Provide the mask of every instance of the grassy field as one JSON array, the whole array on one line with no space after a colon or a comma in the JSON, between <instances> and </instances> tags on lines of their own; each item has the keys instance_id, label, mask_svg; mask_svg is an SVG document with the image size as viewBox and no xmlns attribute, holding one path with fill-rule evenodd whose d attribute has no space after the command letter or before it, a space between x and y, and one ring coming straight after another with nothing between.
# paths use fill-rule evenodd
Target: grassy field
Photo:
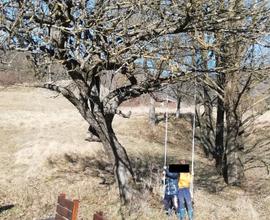
<instances>
[{"instance_id":1,"label":"grassy field","mask_svg":"<svg viewBox=\"0 0 270 220\"><path fill-rule=\"evenodd\" d=\"M114 127L121 143L125 146L132 161L140 186L144 191L143 195L133 202L132 210L120 210L117 191L112 172L112 167L105 156L101 143L90 143L84 140L87 136L87 125L73 106L60 96L46 90L20 87L13 87L0 91L0 186L0 219L12 220L19 219L40 219L54 215L57 195L61 192L65 192L69 197L80 199L79 219L90 220L95 211L102 210L109 220L121 219L124 214L124 219L166 219L163 213L161 199L162 195L161 176L161 170L163 166L164 124L162 119L156 127L151 127L147 122L147 111L137 108L127 108L123 110L133 110L132 118L128 119L116 117ZM270 208L270 188L269 175L264 167L258 167L246 171L247 180L245 185L242 189L226 186L216 173L212 162L205 159L198 143L196 147L194 206L195 204L195 219L202 220L250 220L269 220ZM191 135L190 114L186 111L182 118L177 120L171 115L169 122L169 137L168 152L169 162L176 162L183 158L191 159ZM269 130L258 126L257 130L265 133L260 135L267 135ZM15 205L11 209L3 210L6 205ZM256 137L251 137L250 141L256 142ZM266 122L265 118L261 116L261 121ZM264 156L265 151L258 152ZM270 148L267 144L263 149Z\"/></svg>"}]
</instances>

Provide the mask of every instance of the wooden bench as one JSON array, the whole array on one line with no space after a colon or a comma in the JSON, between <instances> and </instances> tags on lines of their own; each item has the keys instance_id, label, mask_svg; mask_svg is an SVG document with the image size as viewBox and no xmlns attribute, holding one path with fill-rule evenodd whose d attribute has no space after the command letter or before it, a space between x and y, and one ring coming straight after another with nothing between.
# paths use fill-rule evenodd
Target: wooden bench
<instances>
[{"instance_id":1,"label":"wooden bench","mask_svg":"<svg viewBox=\"0 0 270 220\"><path fill-rule=\"evenodd\" d=\"M74 200L72 201L68 199L66 199L66 195L63 193L58 196L57 206L56 209L56 213L55 218L47 218L42 220L79 220L77 219L78 215L78 212L79 200ZM104 212L96 212L93 216L93 220L108 220L104 217L103 213Z\"/></svg>"},{"instance_id":2,"label":"wooden bench","mask_svg":"<svg viewBox=\"0 0 270 220\"><path fill-rule=\"evenodd\" d=\"M93 216L93 220L105 220L107 219L103 216L103 212L96 212Z\"/></svg>"},{"instance_id":3,"label":"wooden bench","mask_svg":"<svg viewBox=\"0 0 270 220\"><path fill-rule=\"evenodd\" d=\"M57 206L56 209L56 213L55 218L50 218L45 220L77 220L78 214L78 212L79 200L74 200L72 201L68 199L66 199L66 195L63 193L58 196Z\"/></svg>"}]
</instances>

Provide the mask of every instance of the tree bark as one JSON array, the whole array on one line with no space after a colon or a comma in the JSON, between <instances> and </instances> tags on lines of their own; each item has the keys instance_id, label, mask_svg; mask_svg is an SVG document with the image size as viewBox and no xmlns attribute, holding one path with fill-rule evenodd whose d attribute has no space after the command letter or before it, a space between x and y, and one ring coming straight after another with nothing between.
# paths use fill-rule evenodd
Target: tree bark
<instances>
[{"instance_id":1,"label":"tree bark","mask_svg":"<svg viewBox=\"0 0 270 220\"><path fill-rule=\"evenodd\" d=\"M180 113L181 101L182 97L177 97L177 101L176 112L176 118L180 118Z\"/></svg>"},{"instance_id":2,"label":"tree bark","mask_svg":"<svg viewBox=\"0 0 270 220\"><path fill-rule=\"evenodd\" d=\"M226 123L226 129L225 162L226 164L224 172L224 178L227 183L231 185L235 185L240 186L244 178L244 169L242 161L242 152L243 148L242 133L241 125L242 121L242 114L239 103L238 78L235 73L228 77L228 82L226 83L225 96L225 101Z\"/></svg>"},{"instance_id":3,"label":"tree bark","mask_svg":"<svg viewBox=\"0 0 270 220\"><path fill-rule=\"evenodd\" d=\"M151 97L150 96L150 100L149 115L149 123L154 126L157 122L157 120L155 112L155 100Z\"/></svg>"},{"instance_id":4,"label":"tree bark","mask_svg":"<svg viewBox=\"0 0 270 220\"><path fill-rule=\"evenodd\" d=\"M238 117L239 116L235 116L235 113L228 111L226 113L227 133L226 154L226 158L225 163L226 161L225 180L226 182L231 185L241 185L242 181L244 178L244 170L242 160L242 151L243 147L242 142L242 138L239 134L240 121L238 119L234 119Z\"/></svg>"},{"instance_id":5,"label":"tree bark","mask_svg":"<svg viewBox=\"0 0 270 220\"><path fill-rule=\"evenodd\" d=\"M94 121L92 117L89 117L87 121L91 122L91 126L93 126L98 134L103 145L108 155L110 160L114 163L114 171L116 180L118 185L120 197L122 204L127 204L131 201L133 193L132 186L134 183L134 175L130 161L126 151L120 143L117 138L112 127L113 114L106 114L104 115L97 111L94 115Z\"/></svg>"},{"instance_id":6,"label":"tree bark","mask_svg":"<svg viewBox=\"0 0 270 220\"><path fill-rule=\"evenodd\" d=\"M132 169L128 156L125 150L118 140L114 134L113 137L113 147L116 149L115 158L114 157L115 163L114 172L116 177L119 190L120 197L122 201L123 205L128 203L132 200L133 192L134 189L132 187L135 183L134 179L134 175Z\"/></svg>"},{"instance_id":7,"label":"tree bark","mask_svg":"<svg viewBox=\"0 0 270 220\"><path fill-rule=\"evenodd\" d=\"M211 98L209 94L209 89L205 86L203 89L204 94L203 96L203 100L204 112L201 118L201 127L200 125L201 133L201 142L202 142L205 153L208 158L213 157L214 153L214 139L213 120L213 108L211 102Z\"/></svg>"},{"instance_id":8,"label":"tree bark","mask_svg":"<svg viewBox=\"0 0 270 220\"><path fill-rule=\"evenodd\" d=\"M217 107L217 113L216 126L215 145L215 156L216 168L219 174L221 175L223 174L224 162L224 104L223 100L219 97L218 96Z\"/></svg>"},{"instance_id":9,"label":"tree bark","mask_svg":"<svg viewBox=\"0 0 270 220\"><path fill-rule=\"evenodd\" d=\"M90 142L101 142L100 138L97 132L94 127L90 125L88 129L89 135L90 136L85 139L86 140Z\"/></svg>"},{"instance_id":10,"label":"tree bark","mask_svg":"<svg viewBox=\"0 0 270 220\"><path fill-rule=\"evenodd\" d=\"M225 116L224 103L224 91L220 91L219 94L221 96L217 96L217 111L216 124L215 143L215 156L216 168L219 174L223 176L224 167L225 163L224 159L224 129L225 127L224 122ZM217 79L217 83L219 87L223 89L225 85L225 74L221 73L220 74Z\"/></svg>"}]
</instances>

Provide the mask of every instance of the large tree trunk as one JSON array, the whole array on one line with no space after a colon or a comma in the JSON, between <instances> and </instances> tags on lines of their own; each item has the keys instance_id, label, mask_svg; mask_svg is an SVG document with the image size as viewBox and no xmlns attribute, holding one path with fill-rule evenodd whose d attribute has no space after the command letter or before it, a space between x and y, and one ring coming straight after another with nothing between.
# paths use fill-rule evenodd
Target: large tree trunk
<instances>
[{"instance_id":1,"label":"large tree trunk","mask_svg":"<svg viewBox=\"0 0 270 220\"><path fill-rule=\"evenodd\" d=\"M155 100L151 97L150 98L149 116L149 122L151 125L155 125L157 123L157 119L155 111Z\"/></svg>"},{"instance_id":2,"label":"large tree trunk","mask_svg":"<svg viewBox=\"0 0 270 220\"><path fill-rule=\"evenodd\" d=\"M134 177L130 161L126 152L122 145L119 142L115 135L113 135L113 147L114 147L116 151L114 161L115 159L115 164L114 171L117 181L119 190L120 198L122 199L122 203L126 204L130 202L132 199L133 194L133 190L134 190L132 186L135 184Z\"/></svg>"},{"instance_id":3,"label":"large tree trunk","mask_svg":"<svg viewBox=\"0 0 270 220\"><path fill-rule=\"evenodd\" d=\"M223 173L224 161L224 104L223 100L219 97L218 96L217 109L216 130L215 145L215 158L216 166L217 170L220 175Z\"/></svg>"},{"instance_id":4,"label":"large tree trunk","mask_svg":"<svg viewBox=\"0 0 270 220\"><path fill-rule=\"evenodd\" d=\"M240 121L241 120L235 118L237 118L241 115L239 113L231 112L230 110L226 112L227 133L226 152L226 161L225 159L226 165L225 180L228 184L233 185L241 185L242 181L244 177L244 170L242 160L242 154L243 144L241 135L239 135Z\"/></svg>"},{"instance_id":5,"label":"large tree trunk","mask_svg":"<svg viewBox=\"0 0 270 220\"><path fill-rule=\"evenodd\" d=\"M95 129L109 157L109 159L113 162L114 166L114 172L117 183L118 184L119 192L122 204L127 204L131 201L133 192L132 188L132 184L134 184L134 176L131 164L126 151L124 148L119 142L113 130L112 126L113 114L105 114L105 116L99 112L96 112L94 116L94 121L92 117L89 117L87 121L91 123L91 126Z\"/></svg>"},{"instance_id":6,"label":"large tree trunk","mask_svg":"<svg viewBox=\"0 0 270 220\"><path fill-rule=\"evenodd\" d=\"M106 103L108 106L104 106L100 99L100 78L96 77L97 78L92 79L91 86L91 90L86 87L84 82L76 72L69 72L70 76L76 81L79 86L80 92L80 97L88 97L77 101L74 97L67 97L77 108L86 121L89 123L89 131L92 136L101 141L106 152L110 160L114 166L114 172L116 180L118 185L120 197L122 204L126 204L131 202L132 190L132 181L134 184L134 176L131 164L125 149L119 142L116 136L112 127L112 122L115 115L117 111L117 107L119 106L119 99L117 98L113 99ZM88 96L89 92L92 96Z\"/></svg>"},{"instance_id":7,"label":"large tree trunk","mask_svg":"<svg viewBox=\"0 0 270 220\"><path fill-rule=\"evenodd\" d=\"M181 99L182 98L180 95L178 98L177 96L177 100L176 113L176 118L180 118L180 113Z\"/></svg>"},{"instance_id":8,"label":"large tree trunk","mask_svg":"<svg viewBox=\"0 0 270 220\"><path fill-rule=\"evenodd\" d=\"M225 100L226 122L226 130L225 161L226 165L224 175L225 180L228 184L233 185L241 185L244 178L244 169L242 161L242 154L243 146L241 125L242 121L242 114L239 103L239 91L238 87L239 83L235 73L230 76L226 84L225 95Z\"/></svg>"},{"instance_id":9,"label":"large tree trunk","mask_svg":"<svg viewBox=\"0 0 270 220\"><path fill-rule=\"evenodd\" d=\"M125 204L130 202L132 198L133 193L131 192L133 191L132 184L133 186L135 182L134 179L134 175L131 164L129 158L125 149L120 143L117 138L112 127L112 117L107 117L106 120L108 128L108 134L109 134L111 138L109 142L107 143L111 145L109 147L113 150L114 162L114 172L117 180L119 191L120 197L123 203ZM105 143L106 145L106 140Z\"/></svg>"},{"instance_id":10,"label":"large tree trunk","mask_svg":"<svg viewBox=\"0 0 270 220\"><path fill-rule=\"evenodd\" d=\"M205 86L203 90L204 94L203 95L203 100L204 112L201 118L200 119L201 122L200 122L201 140L206 156L210 158L211 156L211 159L214 154L214 150L215 146L214 147L215 142L214 139L213 118L213 108L211 102L211 98L209 94L209 89Z\"/></svg>"},{"instance_id":11,"label":"large tree trunk","mask_svg":"<svg viewBox=\"0 0 270 220\"><path fill-rule=\"evenodd\" d=\"M224 140L224 118L225 114L224 107L224 91L223 91L218 94L221 96L217 96L217 110L216 125L215 144L215 156L216 168L219 174L221 175L223 174L224 166ZM219 86L219 87L223 89L224 87L225 79L225 75L221 73L220 74L217 79L217 83Z\"/></svg>"}]
</instances>

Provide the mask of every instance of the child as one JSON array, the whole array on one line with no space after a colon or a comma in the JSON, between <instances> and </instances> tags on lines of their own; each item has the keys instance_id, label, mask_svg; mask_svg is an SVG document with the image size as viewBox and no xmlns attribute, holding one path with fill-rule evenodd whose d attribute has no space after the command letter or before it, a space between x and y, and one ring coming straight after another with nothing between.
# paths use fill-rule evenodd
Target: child
<instances>
[{"instance_id":1,"label":"child","mask_svg":"<svg viewBox=\"0 0 270 220\"><path fill-rule=\"evenodd\" d=\"M179 219L182 220L185 218L186 209L187 207L187 211L189 219L190 220L194 219L193 218L192 199L191 201L190 189L191 175L188 171L188 173L183 173L180 173L178 184L179 190L178 189L179 208L179 212L178 210L179 215ZM187 161L183 160L179 162L182 164L186 164L186 162ZM186 207L185 205L186 203Z\"/></svg>"},{"instance_id":2,"label":"child","mask_svg":"<svg viewBox=\"0 0 270 220\"><path fill-rule=\"evenodd\" d=\"M176 211L178 211L178 196L177 198L178 192L178 173L174 173L170 172L169 171L167 167L164 167L165 171L165 195L163 200L164 206L165 209L167 214L170 215L172 214L172 209L174 209Z\"/></svg>"}]
</instances>

